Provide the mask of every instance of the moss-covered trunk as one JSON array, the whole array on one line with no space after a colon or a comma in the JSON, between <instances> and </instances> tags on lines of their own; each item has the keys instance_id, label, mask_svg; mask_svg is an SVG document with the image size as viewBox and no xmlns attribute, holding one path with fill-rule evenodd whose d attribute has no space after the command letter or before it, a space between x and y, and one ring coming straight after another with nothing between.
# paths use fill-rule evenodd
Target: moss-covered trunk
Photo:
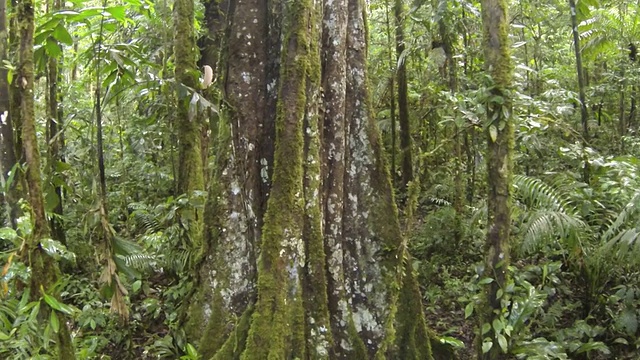
<instances>
[{"instance_id":1,"label":"moss-covered trunk","mask_svg":"<svg viewBox=\"0 0 640 360\"><path fill-rule=\"evenodd\" d=\"M509 241L511 224L509 203L512 171L513 127L511 116L511 106L510 91L513 68L510 59L508 35L508 2L504 0L482 0L483 39L484 43L485 67L492 79L491 96L487 101L487 117L486 135L488 147L487 151L488 191L488 231L486 243L487 259L486 276L495 280L487 286L487 304L480 323L496 324L505 322L502 315L501 293L508 280L507 270L509 265ZM479 346L479 359L495 359L508 358L502 348L507 346L508 335L498 326L482 336L480 343L492 342L493 345L489 351L483 354L482 346Z\"/></svg>"},{"instance_id":2,"label":"moss-covered trunk","mask_svg":"<svg viewBox=\"0 0 640 360\"><path fill-rule=\"evenodd\" d=\"M59 273L56 262L42 248L41 241L50 236L48 226L46 221L40 169L40 158L37 141L35 121L34 92L34 80L33 38L35 25L34 8L33 0L21 0L17 2L16 13L17 28L19 32L19 59L17 75L19 83L19 92L17 96L22 124L22 135L26 167L26 176L29 204L31 208L31 219L33 230L23 250L23 257L31 268L30 281L30 293L33 300L39 299L42 295L42 290L48 290L57 280ZM58 334L58 359L75 359L75 355L66 323L62 320ZM41 318L48 319L48 315Z\"/></svg>"},{"instance_id":3,"label":"moss-covered trunk","mask_svg":"<svg viewBox=\"0 0 640 360\"><path fill-rule=\"evenodd\" d=\"M175 73L178 102L175 126L179 148L177 190L177 194L192 197L199 191L204 191L203 159L201 155L201 138L202 134L201 117L198 113L197 106L192 105L193 96L197 96L194 92L199 89L198 78L198 71L196 67L197 53L194 25L194 0L176 0L174 6L174 41ZM181 222L188 224L186 227L188 240L197 245L201 244L202 238L203 217L202 210L193 204L189 204L180 212Z\"/></svg>"},{"instance_id":4,"label":"moss-covered trunk","mask_svg":"<svg viewBox=\"0 0 640 360\"><path fill-rule=\"evenodd\" d=\"M231 2L228 59L224 90L229 107L224 111L229 137L227 150L219 154L217 175L211 190L216 193L208 207L207 255L200 268L199 291L191 308L192 334L202 333L199 348L205 359L371 359L431 359L430 345L419 292L400 231L388 170L383 160L382 145L369 109L366 69L367 52L365 6L362 0L305 1L291 2L249 0Z\"/></svg>"}]
</instances>

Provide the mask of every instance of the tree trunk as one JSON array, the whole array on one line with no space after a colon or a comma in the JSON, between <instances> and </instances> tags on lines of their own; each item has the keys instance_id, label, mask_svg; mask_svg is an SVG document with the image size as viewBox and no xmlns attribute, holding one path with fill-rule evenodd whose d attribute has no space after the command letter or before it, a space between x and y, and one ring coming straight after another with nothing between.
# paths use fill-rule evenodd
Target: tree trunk
<instances>
[{"instance_id":1,"label":"tree trunk","mask_svg":"<svg viewBox=\"0 0 640 360\"><path fill-rule=\"evenodd\" d=\"M12 209L17 202L12 195L13 184L9 184L7 189L7 182L16 162L14 143L14 133L11 120L13 115L10 108L9 85L7 81L7 70L4 66L0 66L0 185L2 189L0 192L0 226L9 226L14 224L14 210ZM8 56L8 33L6 13L7 0L0 0L0 62L9 61Z\"/></svg>"},{"instance_id":2,"label":"tree trunk","mask_svg":"<svg viewBox=\"0 0 640 360\"><path fill-rule=\"evenodd\" d=\"M390 127L391 129L390 134L391 138L390 151L390 169L392 185L396 185L396 138L397 140L396 131L396 107L395 84L395 76L396 62L393 57L393 51L392 46L393 46L390 15L389 0L385 0L386 37L387 36L389 63L390 70L389 85L390 111Z\"/></svg>"},{"instance_id":3,"label":"tree trunk","mask_svg":"<svg viewBox=\"0 0 640 360\"><path fill-rule=\"evenodd\" d=\"M59 102L58 83L61 79L58 64L58 59L51 57L48 61L47 67L48 99L49 101L47 110L48 120L48 137L47 142L49 145L48 162L49 160L49 172L51 177L55 177L60 176L57 171L58 162L64 162L63 147L64 147L63 126L63 117L62 106ZM57 216L51 218L50 223L53 238L66 245L66 240L65 233L61 219L63 212L63 195L62 186L55 186L52 181L58 201L53 211ZM61 9L61 4L59 0L54 0L51 13Z\"/></svg>"},{"instance_id":4,"label":"tree trunk","mask_svg":"<svg viewBox=\"0 0 640 360\"><path fill-rule=\"evenodd\" d=\"M198 95L195 91L199 89L198 78L199 73L196 67L196 46L194 24L194 0L177 0L174 5L174 47L176 87L178 100L176 126L179 151L178 158L178 168L177 195L185 195L190 199L199 192L204 191L204 180L202 151L201 147L202 131L201 121L202 117L198 113L197 106L191 105ZM199 246L202 241L203 213L201 209L190 202L181 210L180 218L185 227L187 243Z\"/></svg>"},{"instance_id":5,"label":"tree trunk","mask_svg":"<svg viewBox=\"0 0 640 360\"><path fill-rule=\"evenodd\" d=\"M34 4L32 0L19 0L16 5L16 19L19 31L19 58L17 75L19 92L17 96L22 122L22 133L24 152L27 167L26 176L29 204L31 208L31 220L33 231L24 247L23 257L31 268L30 281L30 293L33 300L39 299L42 294L42 289L47 290L57 281L59 271L56 262L43 249L41 241L50 236L48 225L46 221L40 169L40 157L37 142L35 120L34 91L34 80L33 39L35 23L34 10ZM61 321L58 333L58 359L75 359L75 354L73 350L70 335L65 321ZM42 317L48 319L48 315Z\"/></svg>"},{"instance_id":6,"label":"tree trunk","mask_svg":"<svg viewBox=\"0 0 640 360\"><path fill-rule=\"evenodd\" d=\"M492 324L495 320L499 321L502 307L500 293L508 281L509 251L509 241L511 221L509 203L512 171L513 127L511 116L511 103L510 92L513 69L510 60L508 34L508 2L504 0L482 0L483 43L486 70L491 76L493 81L490 98L486 104L487 108L488 123L486 127L487 145L488 197L487 203L488 213L486 250L487 258L486 276L494 279L486 288L487 303L481 314L481 324ZM479 359L506 359L507 357L502 348L508 342L504 333L497 331L493 328L480 339L480 344L492 342L492 348L485 354L479 346Z\"/></svg>"},{"instance_id":7,"label":"tree trunk","mask_svg":"<svg viewBox=\"0 0 640 360\"><path fill-rule=\"evenodd\" d=\"M299 358L304 359L365 359L370 358L431 359L431 350L420 295L400 231L388 170L384 163L381 142L370 113L366 77L366 48L364 2L360 0L335 0L316 5L310 0L291 3L233 0L230 7L229 56L225 85L228 108L224 116L230 130L227 150L220 154L207 213L205 260L201 263L198 291L191 304L188 334L201 335L199 349L204 358L227 359Z\"/></svg>"},{"instance_id":8,"label":"tree trunk","mask_svg":"<svg viewBox=\"0 0 640 360\"><path fill-rule=\"evenodd\" d=\"M454 224L454 246L461 244L462 236L462 218L464 206L464 195L463 176L462 141L461 133L462 131L455 121L453 127L454 135L453 139L454 169L454 193L453 206L456 213ZM448 67L447 81L450 94L455 98L457 90L457 76L456 61L454 58L454 42L456 37L453 35L451 29L444 20L450 16L443 12L438 22L439 33L446 58L446 63ZM450 11L446 3L444 6L445 11ZM438 7L443 8L440 4Z\"/></svg>"},{"instance_id":9,"label":"tree trunk","mask_svg":"<svg viewBox=\"0 0 640 360\"><path fill-rule=\"evenodd\" d=\"M402 177L401 188L405 191L409 182L413 180L413 170L411 148L411 140L410 123L408 105L408 88L406 70L407 57L405 53L404 22L405 13L403 0L395 0L394 6L394 10L396 29L396 45L397 67L398 99L398 119L400 127L400 138L402 171Z\"/></svg>"},{"instance_id":10,"label":"tree trunk","mask_svg":"<svg viewBox=\"0 0 640 360\"><path fill-rule=\"evenodd\" d=\"M578 28L577 14L575 0L569 0L571 15L571 21L576 62L577 78L578 79L581 122L583 135L583 147L588 146L590 140L588 124L588 116L585 92L585 78L583 72L583 68L580 44L580 38ZM583 170L583 181L588 184L590 177L589 163L587 158L585 156Z\"/></svg>"}]
</instances>

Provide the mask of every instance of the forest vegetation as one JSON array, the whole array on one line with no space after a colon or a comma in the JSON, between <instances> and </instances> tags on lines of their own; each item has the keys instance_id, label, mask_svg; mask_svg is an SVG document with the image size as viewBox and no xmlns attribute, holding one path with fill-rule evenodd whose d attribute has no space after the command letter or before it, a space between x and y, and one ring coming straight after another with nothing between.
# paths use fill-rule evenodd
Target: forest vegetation
<instances>
[{"instance_id":1,"label":"forest vegetation","mask_svg":"<svg viewBox=\"0 0 640 360\"><path fill-rule=\"evenodd\" d=\"M0 0L0 359L182 359L186 360L315 359L638 359L640 349L640 119L637 114L640 76L640 1L613 0Z\"/></svg>"}]
</instances>

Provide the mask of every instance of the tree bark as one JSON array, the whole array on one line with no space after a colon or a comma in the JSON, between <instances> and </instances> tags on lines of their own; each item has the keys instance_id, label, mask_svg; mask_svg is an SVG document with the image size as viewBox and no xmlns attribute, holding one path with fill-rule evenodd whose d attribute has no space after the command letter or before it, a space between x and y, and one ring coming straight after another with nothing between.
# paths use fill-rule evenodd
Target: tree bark
<instances>
[{"instance_id":1,"label":"tree bark","mask_svg":"<svg viewBox=\"0 0 640 360\"><path fill-rule=\"evenodd\" d=\"M174 35L175 77L178 103L176 117L176 126L178 145L178 168L177 195L185 195L191 200L205 190L201 141L202 137L202 117L194 100L197 100L199 86L198 82L199 74L196 64L197 57L196 53L197 47L195 38L194 19L194 0L177 0L174 5ZM203 230L203 209L190 202L181 209L179 216L181 221L185 228L185 242L195 247L201 246Z\"/></svg>"},{"instance_id":2,"label":"tree bark","mask_svg":"<svg viewBox=\"0 0 640 360\"><path fill-rule=\"evenodd\" d=\"M408 104L408 90L406 64L407 57L404 53L406 49L404 35L404 21L405 13L403 0L395 0L394 6L394 10L396 30L396 46L397 68L398 100L398 119L400 127L400 142L401 152L402 174L401 189L406 190L409 182L413 180L413 169L411 147L411 139L410 122Z\"/></svg>"},{"instance_id":3,"label":"tree bark","mask_svg":"<svg viewBox=\"0 0 640 360\"><path fill-rule=\"evenodd\" d=\"M486 250L487 259L486 276L492 278L493 282L486 286L486 294L487 304L481 314L481 327L483 323L492 324L494 320L499 320L502 307L499 291L504 288L508 281L509 251L509 242L511 222L509 205L512 172L513 126L511 117L512 103L510 92L513 71L510 57L508 35L508 2L504 0L482 0L483 43L486 69L492 79L491 96L486 103L488 120L486 128L487 146L488 197L487 201L488 211ZM501 348L507 340L504 332L498 332L492 327L489 333L482 335L479 340L478 359L503 359L508 358ZM483 353L481 344L492 341L492 347L488 352Z\"/></svg>"},{"instance_id":4,"label":"tree bark","mask_svg":"<svg viewBox=\"0 0 640 360\"><path fill-rule=\"evenodd\" d=\"M34 6L33 0L21 0L17 2L16 15L19 43L17 80L19 92L16 97L19 102L20 116L22 120L22 133L24 152L26 163L26 176L29 204L31 208L31 220L33 231L23 249L23 257L31 269L30 282L29 286L32 300L40 299L43 288L46 292L56 282L59 275L57 264L42 248L41 241L50 236L49 230L45 215L45 211L40 170L40 157L37 142L35 120L34 89L34 80L33 38L35 25ZM58 359L76 359L66 322L61 321L58 333Z\"/></svg>"},{"instance_id":5,"label":"tree bark","mask_svg":"<svg viewBox=\"0 0 640 360\"><path fill-rule=\"evenodd\" d=\"M49 173L51 177L55 177L60 176L57 171L58 162L64 162L63 147L64 147L63 124L63 116L62 105L59 101L58 83L61 79L58 64L58 59L52 57L48 59L47 69L48 99L49 101L47 109L48 121L48 137L47 142L49 145L48 159L49 165ZM66 238L63 224L61 219L63 215L63 193L62 186L55 186L52 182L58 201L53 211L57 216L51 218L50 222L52 237L66 245ZM52 12L61 9L61 4L59 0L53 0Z\"/></svg>"},{"instance_id":6,"label":"tree bark","mask_svg":"<svg viewBox=\"0 0 640 360\"><path fill-rule=\"evenodd\" d=\"M577 80L578 80L580 108L582 130L583 142L583 148L589 145L590 137L588 123L588 115L585 91L585 78L583 68L580 43L580 37L578 29L577 13L575 0L569 0L571 15L571 21L573 38L573 42L576 61ZM587 158L585 158L583 168L583 181L588 184L590 177L589 163Z\"/></svg>"},{"instance_id":7,"label":"tree bark","mask_svg":"<svg viewBox=\"0 0 640 360\"><path fill-rule=\"evenodd\" d=\"M228 149L219 155L217 173L207 214L207 252L200 269L198 291L191 305L189 334L201 334L199 349L204 358L231 359L299 358L304 359L365 359L370 358L431 359L431 351L420 295L401 234L388 171L383 158L382 145L370 111L366 75L366 29L364 1L356 0L274 2L233 0L230 8L229 59L224 87L228 107L224 117L229 130Z\"/></svg>"}]
</instances>

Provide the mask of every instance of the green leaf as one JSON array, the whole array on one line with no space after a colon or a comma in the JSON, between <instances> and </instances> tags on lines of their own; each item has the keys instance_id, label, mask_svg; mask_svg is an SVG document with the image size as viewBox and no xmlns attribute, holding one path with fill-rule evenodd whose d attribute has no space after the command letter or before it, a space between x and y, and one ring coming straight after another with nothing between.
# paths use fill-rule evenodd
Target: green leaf
<instances>
[{"instance_id":1,"label":"green leaf","mask_svg":"<svg viewBox=\"0 0 640 360\"><path fill-rule=\"evenodd\" d=\"M55 191L55 189L51 188L46 192L45 197L45 209L49 212L51 212L58 206L59 202L59 198Z\"/></svg>"},{"instance_id":2,"label":"green leaf","mask_svg":"<svg viewBox=\"0 0 640 360\"><path fill-rule=\"evenodd\" d=\"M52 30L48 30L36 34L34 38L34 45L42 45L46 40L50 39L50 38L52 34Z\"/></svg>"},{"instance_id":3,"label":"green leaf","mask_svg":"<svg viewBox=\"0 0 640 360\"><path fill-rule=\"evenodd\" d=\"M59 23L56 27L53 32L53 37L57 40L64 44L68 45L72 45L73 43L73 39L66 28L63 24L64 23Z\"/></svg>"},{"instance_id":4,"label":"green leaf","mask_svg":"<svg viewBox=\"0 0 640 360\"><path fill-rule=\"evenodd\" d=\"M46 303L53 309L61 312L68 315L72 315L74 312L73 308L67 305L60 302L56 299L50 295L44 294L43 297Z\"/></svg>"},{"instance_id":5,"label":"green leaf","mask_svg":"<svg viewBox=\"0 0 640 360\"><path fill-rule=\"evenodd\" d=\"M105 11L109 13L112 17L120 22L126 22L127 19L126 14L126 7L124 6L113 6L115 7L110 7L105 9Z\"/></svg>"},{"instance_id":6,"label":"green leaf","mask_svg":"<svg viewBox=\"0 0 640 360\"><path fill-rule=\"evenodd\" d=\"M636 309L634 308L628 307L620 314L617 320L617 326L623 329L627 334L631 336L637 332L638 328L638 320L636 314Z\"/></svg>"},{"instance_id":7,"label":"green leaf","mask_svg":"<svg viewBox=\"0 0 640 360\"><path fill-rule=\"evenodd\" d=\"M138 291L141 287L142 283L141 280L136 280L132 285L132 289L134 293Z\"/></svg>"},{"instance_id":8,"label":"green leaf","mask_svg":"<svg viewBox=\"0 0 640 360\"><path fill-rule=\"evenodd\" d=\"M198 358L198 354L196 349L195 348L192 344L188 343L186 346L186 350L188 355L193 359L197 359Z\"/></svg>"},{"instance_id":9,"label":"green leaf","mask_svg":"<svg viewBox=\"0 0 640 360\"><path fill-rule=\"evenodd\" d=\"M489 128L489 134L492 141L492 142L496 142L497 138L498 132L497 128L493 125L490 125Z\"/></svg>"},{"instance_id":10,"label":"green leaf","mask_svg":"<svg viewBox=\"0 0 640 360\"><path fill-rule=\"evenodd\" d=\"M49 238L45 238L40 241L40 245L45 252L50 256L57 260L61 259L61 258L75 263L75 254L67 249L65 245L56 240L54 240Z\"/></svg>"},{"instance_id":11,"label":"green leaf","mask_svg":"<svg viewBox=\"0 0 640 360\"><path fill-rule=\"evenodd\" d=\"M14 241L17 237L17 233L14 229L10 228L0 228L0 239L6 239L4 240Z\"/></svg>"},{"instance_id":12,"label":"green leaf","mask_svg":"<svg viewBox=\"0 0 640 360\"><path fill-rule=\"evenodd\" d=\"M465 319L469 318L473 313L474 309L474 304L475 303L471 302L467 304L465 308Z\"/></svg>"},{"instance_id":13,"label":"green leaf","mask_svg":"<svg viewBox=\"0 0 640 360\"><path fill-rule=\"evenodd\" d=\"M116 236L113 240L114 252L119 255L128 255L140 253L142 249L139 245L131 241Z\"/></svg>"},{"instance_id":14,"label":"green leaf","mask_svg":"<svg viewBox=\"0 0 640 360\"><path fill-rule=\"evenodd\" d=\"M484 323L482 326L482 335L484 335L488 333L491 329L491 324L487 323Z\"/></svg>"},{"instance_id":15,"label":"green leaf","mask_svg":"<svg viewBox=\"0 0 640 360\"><path fill-rule=\"evenodd\" d=\"M502 320L498 319L494 319L492 323L493 328L496 334L500 334L504 328L504 324L503 324Z\"/></svg>"},{"instance_id":16,"label":"green leaf","mask_svg":"<svg viewBox=\"0 0 640 360\"><path fill-rule=\"evenodd\" d=\"M465 346L464 342L452 337L441 337L439 340L441 343L450 345L454 347L455 348L464 348Z\"/></svg>"},{"instance_id":17,"label":"green leaf","mask_svg":"<svg viewBox=\"0 0 640 360\"><path fill-rule=\"evenodd\" d=\"M55 164L55 168L57 172L64 172L64 171L72 169L72 166L68 163L61 161L57 161Z\"/></svg>"},{"instance_id":18,"label":"green leaf","mask_svg":"<svg viewBox=\"0 0 640 360\"><path fill-rule=\"evenodd\" d=\"M73 21L79 22L91 17L97 16L102 14L102 7L90 7L81 10L80 13L76 14L72 14L70 20Z\"/></svg>"},{"instance_id":19,"label":"green leaf","mask_svg":"<svg viewBox=\"0 0 640 360\"><path fill-rule=\"evenodd\" d=\"M484 285L492 283L494 280L491 278L488 277L484 278L479 281L479 285Z\"/></svg>"},{"instance_id":20,"label":"green leaf","mask_svg":"<svg viewBox=\"0 0 640 360\"><path fill-rule=\"evenodd\" d=\"M50 314L50 323L54 332L54 333L58 333L60 325L59 322L58 318L55 311L51 311Z\"/></svg>"},{"instance_id":21,"label":"green leaf","mask_svg":"<svg viewBox=\"0 0 640 360\"><path fill-rule=\"evenodd\" d=\"M61 311L62 307L60 306L62 305L58 300L51 296L46 294L43 295L45 301L51 308L56 310Z\"/></svg>"},{"instance_id":22,"label":"green leaf","mask_svg":"<svg viewBox=\"0 0 640 360\"><path fill-rule=\"evenodd\" d=\"M486 341L482 343L482 349L483 353L485 353L489 352L493 345L493 342L491 341Z\"/></svg>"},{"instance_id":23,"label":"green leaf","mask_svg":"<svg viewBox=\"0 0 640 360\"><path fill-rule=\"evenodd\" d=\"M499 345L503 352L503 353L507 353L508 347L508 345L507 340L505 336L501 334L497 334L497 337Z\"/></svg>"},{"instance_id":24,"label":"green leaf","mask_svg":"<svg viewBox=\"0 0 640 360\"><path fill-rule=\"evenodd\" d=\"M0 341L4 341L9 339L10 337L10 336L1 331L0 332Z\"/></svg>"},{"instance_id":25,"label":"green leaf","mask_svg":"<svg viewBox=\"0 0 640 360\"><path fill-rule=\"evenodd\" d=\"M62 51L57 42L50 38L46 40L45 46L46 52L49 56L53 57L57 57L61 55Z\"/></svg>"}]
</instances>

